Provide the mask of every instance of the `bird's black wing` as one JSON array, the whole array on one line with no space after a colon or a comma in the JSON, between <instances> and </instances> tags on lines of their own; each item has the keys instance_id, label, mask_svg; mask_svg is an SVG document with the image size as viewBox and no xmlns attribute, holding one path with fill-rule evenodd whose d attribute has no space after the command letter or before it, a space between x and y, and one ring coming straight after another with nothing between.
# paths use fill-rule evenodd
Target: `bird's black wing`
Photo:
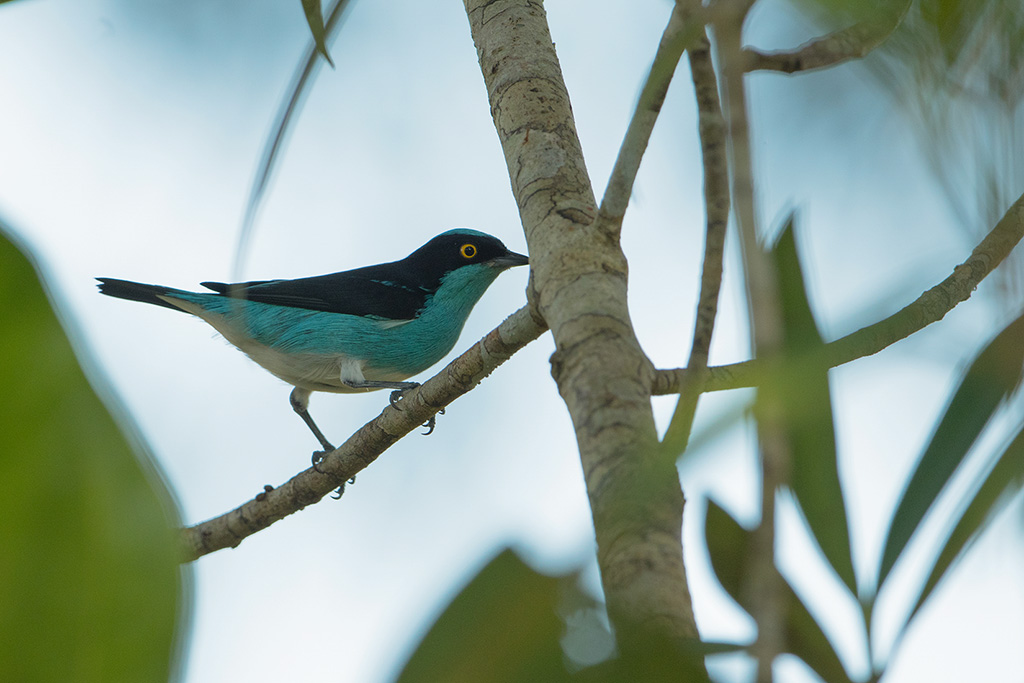
<instances>
[{"instance_id":1,"label":"bird's black wing","mask_svg":"<svg viewBox=\"0 0 1024 683\"><path fill-rule=\"evenodd\" d=\"M395 262L326 275L289 280L254 281L234 284L214 282L202 282L203 286L223 295L257 302L304 309L396 320L412 320L424 306L432 291L409 282L402 275L402 268Z\"/></svg>"}]
</instances>

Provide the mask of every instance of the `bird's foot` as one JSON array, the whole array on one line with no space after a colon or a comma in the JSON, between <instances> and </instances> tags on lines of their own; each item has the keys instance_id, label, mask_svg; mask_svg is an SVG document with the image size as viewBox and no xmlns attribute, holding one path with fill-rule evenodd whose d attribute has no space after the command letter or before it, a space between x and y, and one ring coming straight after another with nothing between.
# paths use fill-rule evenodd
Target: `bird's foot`
<instances>
[{"instance_id":1,"label":"bird's foot","mask_svg":"<svg viewBox=\"0 0 1024 683\"><path fill-rule=\"evenodd\" d=\"M406 384L412 385L407 387L393 390L390 395L389 400L390 405L397 410L401 410L399 403L404 396L405 393L419 387L420 383L410 382Z\"/></svg>"},{"instance_id":2,"label":"bird's foot","mask_svg":"<svg viewBox=\"0 0 1024 683\"><path fill-rule=\"evenodd\" d=\"M321 474L326 474L319 466L326 456L329 451L323 451L319 450L313 452L311 458L312 467L316 471Z\"/></svg>"},{"instance_id":3,"label":"bird's foot","mask_svg":"<svg viewBox=\"0 0 1024 683\"><path fill-rule=\"evenodd\" d=\"M344 482L339 486L331 497L333 499L337 500L341 498L345 490L346 484L355 484L356 477L354 476L346 482Z\"/></svg>"},{"instance_id":4,"label":"bird's foot","mask_svg":"<svg viewBox=\"0 0 1024 683\"><path fill-rule=\"evenodd\" d=\"M390 405L397 410L402 410L400 403L403 398L405 393L421 385L417 383L408 383L414 386L402 389L397 389L391 392L389 399ZM428 435L432 433L436 426L436 415L432 415L423 425L427 430L423 435ZM437 414L444 414L445 411L443 407Z\"/></svg>"},{"instance_id":5,"label":"bird's foot","mask_svg":"<svg viewBox=\"0 0 1024 683\"><path fill-rule=\"evenodd\" d=\"M421 435L427 436L431 434L434 430L436 426L436 419L437 415L442 415L445 413L445 409L443 408L438 411L438 413L431 416L422 426L428 430Z\"/></svg>"},{"instance_id":6,"label":"bird's foot","mask_svg":"<svg viewBox=\"0 0 1024 683\"><path fill-rule=\"evenodd\" d=\"M314 470L320 474L333 477L333 475L320 468L320 464L326 456L329 451L314 451L312 455L312 466ZM347 484L354 484L357 477L353 476L345 482L341 483L331 497L334 499L340 499L343 494Z\"/></svg>"}]
</instances>

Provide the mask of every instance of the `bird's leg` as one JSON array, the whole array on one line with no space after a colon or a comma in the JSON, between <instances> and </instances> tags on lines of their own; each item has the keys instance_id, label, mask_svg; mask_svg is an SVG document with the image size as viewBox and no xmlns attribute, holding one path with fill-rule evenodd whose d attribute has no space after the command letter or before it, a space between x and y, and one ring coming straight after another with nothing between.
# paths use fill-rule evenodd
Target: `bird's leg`
<instances>
[{"instance_id":1,"label":"bird's leg","mask_svg":"<svg viewBox=\"0 0 1024 683\"><path fill-rule=\"evenodd\" d=\"M342 382L347 386L354 389L393 389L391 396L391 403L393 407L404 392L419 387L420 383L415 382L397 381L382 381L348 378L343 377Z\"/></svg>"},{"instance_id":2,"label":"bird's leg","mask_svg":"<svg viewBox=\"0 0 1024 683\"><path fill-rule=\"evenodd\" d=\"M365 388L372 389L389 388L393 390L389 398L390 405L396 409L401 410L399 403L406 391L422 386L418 382L395 382L364 380L343 379L343 382L348 386L359 389ZM428 430L422 435L429 435L434 431L436 424L436 415L429 417L427 422L422 425ZM439 414L444 414L444 409L440 409Z\"/></svg>"},{"instance_id":3,"label":"bird's leg","mask_svg":"<svg viewBox=\"0 0 1024 683\"><path fill-rule=\"evenodd\" d=\"M394 381L394 382L347 378L342 378L342 382L349 387L356 389L393 389L390 395L389 400L390 405L395 408L401 410L398 404L404 393L421 385L417 382Z\"/></svg>"},{"instance_id":4,"label":"bird's leg","mask_svg":"<svg viewBox=\"0 0 1024 683\"><path fill-rule=\"evenodd\" d=\"M310 393L308 390L295 387L291 393L289 398L291 406L296 413L300 416L321 444L325 450L314 452L312 460L314 467L321 461L326 453L336 449L327 439L315 423L308 411L308 405Z\"/></svg>"},{"instance_id":5,"label":"bird's leg","mask_svg":"<svg viewBox=\"0 0 1024 683\"><path fill-rule=\"evenodd\" d=\"M328 452L335 450L334 446L327 440L308 412L309 391L295 387L291 393L289 400L294 411L300 416L323 446L325 451L314 451L312 455L312 466L318 472L326 474L319 469L319 464ZM332 498L340 499L347 483L342 481ZM346 482L351 485L356 481L354 476Z\"/></svg>"}]
</instances>

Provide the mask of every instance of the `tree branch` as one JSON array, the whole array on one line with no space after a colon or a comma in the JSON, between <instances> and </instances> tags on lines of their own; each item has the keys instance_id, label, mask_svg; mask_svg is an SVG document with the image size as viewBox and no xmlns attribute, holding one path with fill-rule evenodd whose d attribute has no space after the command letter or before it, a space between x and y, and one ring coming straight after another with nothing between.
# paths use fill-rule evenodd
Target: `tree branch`
<instances>
[{"instance_id":1,"label":"tree branch","mask_svg":"<svg viewBox=\"0 0 1024 683\"><path fill-rule=\"evenodd\" d=\"M706 223L705 247L700 292L696 312L692 345L687 367L692 370L706 368L714 329L723 274L724 244L730 209L730 201L726 127L718 91L718 81L712 63L708 38L704 36L695 48L689 50L689 59L699 116L698 125L703 165ZM670 457L678 457L687 447L700 392L692 382L680 390L680 397L662 443L665 453Z\"/></svg>"},{"instance_id":2,"label":"tree branch","mask_svg":"<svg viewBox=\"0 0 1024 683\"><path fill-rule=\"evenodd\" d=\"M239 545L242 540L279 520L316 502L362 470L392 445L456 399L471 390L496 368L517 351L541 335L546 328L532 317L526 306L513 314L481 340L420 387L405 394L398 408L389 406L376 418L362 427L320 463L321 473L310 467L277 488L269 487L252 500L223 515L182 530L183 561L188 562L214 551Z\"/></svg>"},{"instance_id":3,"label":"tree branch","mask_svg":"<svg viewBox=\"0 0 1024 683\"><path fill-rule=\"evenodd\" d=\"M1014 202L994 228L977 246L966 260L955 268L950 276L924 293L913 302L889 317L825 345L820 352L826 367L835 367L878 352L941 319L958 304L968 299L974 290L1008 255L1024 236L1024 194ZM679 393L691 379L687 375L697 375L701 391L716 391L755 386L759 384L767 369L763 360L748 361L694 371L684 368L657 371L652 394L659 395Z\"/></svg>"},{"instance_id":4,"label":"tree branch","mask_svg":"<svg viewBox=\"0 0 1024 683\"><path fill-rule=\"evenodd\" d=\"M551 359L553 375L573 420L594 523L604 592L622 653L643 652L644 645L630 636L644 632L675 642L697 637L683 565L681 539L682 492L673 462L657 457L658 444L650 397L654 368L643 353L631 325L626 298L627 266L617 238L617 221L596 218L595 201L581 151L569 101L541 3L535 0L464 0L495 124L531 254L532 299L551 329L557 349Z\"/></svg>"},{"instance_id":5,"label":"tree branch","mask_svg":"<svg viewBox=\"0 0 1024 683\"><path fill-rule=\"evenodd\" d=\"M770 70L792 74L801 71L807 71L834 66L849 60L863 58L888 38L899 25L910 6L910 0L906 0L894 10L880 10L876 16L810 41L791 51L763 52L753 48L744 48L743 53L745 71Z\"/></svg>"},{"instance_id":6,"label":"tree branch","mask_svg":"<svg viewBox=\"0 0 1024 683\"><path fill-rule=\"evenodd\" d=\"M599 211L602 220L613 227L617 238L628 205L636 175L680 58L684 50L702 36L703 23L690 19L700 4L677 2L662 36L654 59L622 143L606 188Z\"/></svg>"},{"instance_id":7,"label":"tree branch","mask_svg":"<svg viewBox=\"0 0 1024 683\"><path fill-rule=\"evenodd\" d=\"M715 21L716 51L723 78L731 153L734 212L741 249L752 346L755 357L770 360L781 355L784 333L778 275L768 254L761 246L759 237L750 132L741 45L741 30L750 7L749 0L720 0L716 5L722 13ZM757 660L757 683L772 683L774 657L785 651L784 606L784 588L781 576L775 568L775 494L788 481L791 462L791 450L778 405L760 395L754 407L761 468L761 521L749 536L748 563L744 569L743 584L751 614L757 625L759 636L748 652Z\"/></svg>"}]
</instances>

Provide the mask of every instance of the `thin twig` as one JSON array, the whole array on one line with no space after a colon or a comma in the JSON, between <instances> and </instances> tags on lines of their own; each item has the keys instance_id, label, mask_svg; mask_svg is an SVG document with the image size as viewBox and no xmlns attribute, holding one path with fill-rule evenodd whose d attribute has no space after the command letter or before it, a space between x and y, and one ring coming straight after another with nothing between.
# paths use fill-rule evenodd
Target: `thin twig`
<instances>
[{"instance_id":1,"label":"thin twig","mask_svg":"<svg viewBox=\"0 0 1024 683\"><path fill-rule=\"evenodd\" d=\"M622 143L605 191L599 211L605 223L613 228L617 237L628 204L639 167L681 55L688 45L702 36L703 24L699 21L692 21L696 3L690 2L677 2L664 31L654 59Z\"/></svg>"},{"instance_id":2,"label":"thin twig","mask_svg":"<svg viewBox=\"0 0 1024 683\"><path fill-rule=\"evenodd\" d=\"M925 292L914 301L893 315L823 346L820 352L822 359L814 358L815 363L824 362L827 367L835 367L876 353L941 319L958 304L968 299L981 282L1004 260L1024 236L1024 194L1015 201L996 225L976 247L964 262L955 267L951 275ZM761 382L767 369L763 360L754 360L709 368L696 373L684 368L657 371L653 395L678 394L686 385L690 374L700 374L700 391L717 391L756 386Z\"/></svg>"},{"instance_id":3,"label":"thin twig","mask_svg":"<svg viewBox=\"0 0 1024 683\"><path fill-rule=\"evenodd\" d=\"M709 42L705 35L688 53L699 116L699 135L703 159L706 224L705 246L700 291L688 368L694 370L707 367L716 317L723 273L724 244L730 207L726 128L718 92L718 82L711 59ZM664 452L675 458L686 449L691 431L699 394L691 387L682 389L671 421L662 442Z\"/></svg>"},{"instance_id":4,"label":"thin twig","mask_svg":"<svg viewBox=\"0 0 1024 683\"><path fill-rule=\"evenodd\" d=\"M188 562L214 551L239 545L242 540L279 520L316 502L362 470L393 444L456 399L469 391L518 350L541 335L546 328L532 317L525 306L513 314L500 325L420 387L406 394L397 408L389 406L376 418L359 429L343 444L324 458L319 465L320 472L312 468L299 473L277 488L269 487L252 500L223 515L182 530L183 561Z\"/></svg>"},{"instance_id":5,"label":"thin twig","mask_svg":"<svg viewBox=\"0 0 1024 683\"><path fill-rule=\"evenodd\" d=\"M881 10L873 17L807 42L792 51L763 52L753 48L744 48L743 53L745 71L770 70L791 73L831 67L850 60L863 58L891 35L899 25L910 6L910 0L905 0L899 7L889 10Z\"/></svg>"}]
</instances>

